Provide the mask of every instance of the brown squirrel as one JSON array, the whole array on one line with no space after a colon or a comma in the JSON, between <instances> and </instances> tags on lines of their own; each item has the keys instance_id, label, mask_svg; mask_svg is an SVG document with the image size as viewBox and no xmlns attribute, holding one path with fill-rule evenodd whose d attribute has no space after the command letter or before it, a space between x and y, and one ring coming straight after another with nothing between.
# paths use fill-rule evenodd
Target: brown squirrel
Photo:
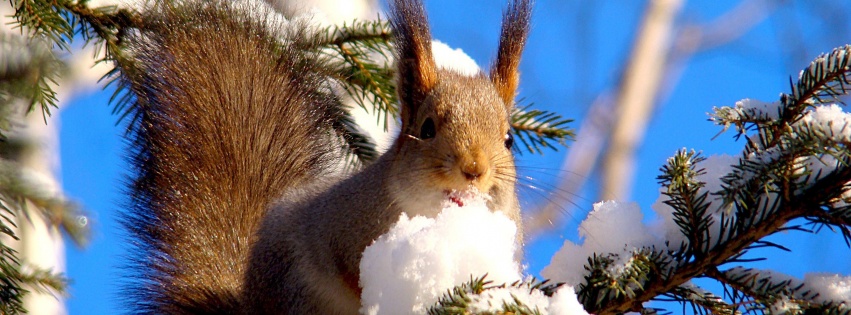
<instances>
[{"instance_id":1,"label":"brown squirrel","mask_svg":"<svg viewBox=\"0 0 851 315\"><path fill-rule=\"evenodd\" d=\"M134 63L121 69L137 101L139 119L134 126L133 161L138 175L131 184L133 209L125 218L139 252L132 267L139 273L128 286L131 306L137 314L356 314L360 308L359 263L364 248L389 229L401 214L434 216L450 192L475 188L490 195L489 208L502 211L520 225L509 119L518 83L518 65L528 31L531 8L530 0L512 0L504 15L497 57L489 75L466 76L437 67L432 56L430 31L421 0L395 0L391 5L391 20L396 46L397 87L401 111L401 133L385 154L356 174L342 178L333 171L342 155L330 125L340 107L325 80L329 74L324 59L302 48L313 44L302 25L252 17L249 9L223 0L185 5L158 5L145 14L143 27L126 37Z\"/></svg>"}]
</instances>

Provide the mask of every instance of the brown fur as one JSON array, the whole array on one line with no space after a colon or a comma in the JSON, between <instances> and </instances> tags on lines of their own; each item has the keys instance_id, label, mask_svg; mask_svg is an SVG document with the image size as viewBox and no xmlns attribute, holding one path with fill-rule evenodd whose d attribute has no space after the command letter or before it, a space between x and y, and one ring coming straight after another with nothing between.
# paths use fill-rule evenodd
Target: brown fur
<instances>
[{"instance_id":1,"label":"brown fur","mask_svg":"<svg viewBox=\"0 0 851 315\"><path fill-rule=\"evenodd\" d=\"M139 240L142 257L136 266L141 274L133 292L138 313L173 314L356 314L360 306L359 265L362 251L379 235L385 233L401 214L435 216L448 190L465 190L471 185L491 195L490 208L503 211L520 225L512 153L505 145L517 76L516 71L528 24L528 0L515 0L505 15L500 51L491 76L468 77L437 68L432 57L427 20L419 0L396 0L392 17L398 52L398 88L401 101L402 133L386 154L363 171L339 180L329 171L338 151L329 138L333 99L321 92L320 80L325 71L309 56L288 46L278 47L261 24L226 9L214 9L212 5L174 11L165 8L141 33L149 38L137 46L139 65L125 68L142 113L136 132L136 164L140 174L133 186L135 209L126 222ZM428 138L420 133L426 119L435 124L435 136Z\"/></svg>"},{"instance_id":2,"label":"brown fur","mask_svg":"<svg viewBox=\"0 0 851 315\"><path fill-rule=\"evenodd\" d=\"M329 100L317 92L319 68L305 55L290 48L277 48L266 28L231 9L208 3L195 8L158 8L148 17L139 37L130 38L137 63L124 69L137 100L140 120L135 128L135 162L139 175L132 185L134 211L126 218L127 224L138 241L140 253L134 268L140 272L138 281L128 285L134 298L131 302L137 313L168 314L236 314L239 309L247 256L252 237L270 203L285 192L320 177L332 153L320 130L327 128Z\"/></svg>"},{"instance_id":3,"label":"brown fur","mask_svg":"<svg viewBox=\"0 0 851 315\"><path fill-rule=\"evenodd\" d=\"M504 102L509 103L513 102L517 88L519 85L519 61L527 38L529 26L531 19L531 7L532 5L530 1L517 1L510 4L503 17L500 39L496 61L491 71L491 77Z\"/></svg>"}]
</instances>

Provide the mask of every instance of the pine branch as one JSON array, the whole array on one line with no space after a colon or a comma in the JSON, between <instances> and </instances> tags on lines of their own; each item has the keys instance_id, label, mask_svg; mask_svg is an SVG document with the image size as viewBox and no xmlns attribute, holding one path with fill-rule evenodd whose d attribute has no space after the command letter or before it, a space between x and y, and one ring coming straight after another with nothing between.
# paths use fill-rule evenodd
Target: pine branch
<instances>
[{"instance_id":1,"label":"pine branch","mask_svg":"<svg viewBox=\"0 0 851 315\"><path fill-rule=\"evenodd\" d=\"M791 94L781 94L780 101L781 107L767 107L759 103L757 107L736 108L724 107L716 109L711 120L717 124L725 126L736 125L740 135L759 126L768 130L760 132L767 136L767 148L776 145L777 138L785 132L784 128L799 120L807 108L817 104L833 102L841 103L840 95L847 95L849 91L849 75L851 75L851 45L833 49L829 54L820 55L805 69L800 73L797 83L793 83L790 77Z\"/></svg>"},{"instance_id":2,"label":"pine branch","mask_svg":"<svg viewBox=\"0 0 851 315\"><path fill-rule=\"evenodd\" d=\"M842 103L838 96L849 94L849 75L851 75L851 45L833 49L829 54L823 54L819 56L805 69L801 73L796 84L792 86L792 90L790 94L781 95L781 101L787 105L783 114L782 121L797 121L792 117L800 117L804 109L816 103L821 104L835 102Z\"/></svg>"},{"instance_id":3,"label":"pine branch","mask_svg":"<svg viewBox=\"0 0 851 315\"><path fill-rule=\"evenodd\" d=\"M33 205L49 223L62 229L79 246L84 246L88 238L88 231L84 217L76 205L63 199L46 192L42 188L44 184L34 180L35 176L24 172L24 168L15 162L0 158L0 207L12 216L18 216L13 211L26 210L28 203Z\"/></svg>"},{"instance_id":4,"label":"pine branch","mask_svg":"<svg viewBox=\"0 0 851 315\"><path fill-rule=\"evenodd\" d=\"M552 144L556 143L566 147L568 141L572 141L575 135L573 130L566 128L567 124L573 121L572 119L566 119L556 113L530 109L532 104L524 106L520 106L515 109L511 116L511 127L514 133L520 141L515 143L515 152L522 152L516 148L521 143L532 154L538 153L542 154L544 148L549 148L557 151L557 148Z\"/></svg>"},{"instance_id":5,"label":"pine branch","mask_svg":"<svg viewBox=\"0 0 851 315\"><path fill-rule=\"evenodd\" d=\"M6 113L0 113L0 139L5 139L5 133L11 129L11 105L14 101L21 100L25 102L27 114L36 108L40 106L45 122L50 113L51 108L56 108L56 95L51 86L66 71L66 65L52 52L50 43L38 37L27 39L21 36L4 33L0 33L0 104L10 104L0 109Z\"/></svg>"},{"instance_id":6,"label":"pine branch","mask_svg":"<svg viewBox=\"0 0 851 315\"><path fill-rule=\"evenodd\" d=\"M778 304L785 304L784 307L792 308L801 312L812 311L820 313L831 310L846 313L851 312L851 305L847 305L848 301L834 301L830 300L824 301L819 292L798 279L768 271L737 267L722 272L715 269L710 270L707 274L720 282L727 288L732 289L731 294L736 294L745 302L739 304L745 307L745 311L756 311L771 310L778 307Z\"/></svg>"},{"instance_id":7,"label":"pine branch","mask_svg":"<svg viewBox=\"0 0 851 315\"><path fill-rule=\"evenodd\" d=\"M93 43L97 48L105 47L105 57L97 62L126 62L121 53L120 36L129 29L141 25L139 17L129 10L123 9L119 10L114 7L89 8L86 1L60 0L9 0L15 10L14 17L17 23L17 27L26 32L27 36L32 39L39 38L47 38L51 44L56 46L63 50L70 51L69 45L75 34L80 33L87 44ZM40 73L48 80L40 80L35 89L43 96L39 98L32 98L34 103L41 105L44 116L48 116L50 107L55 107L55 94L46 82L54 83L58 75L54 72L45 71ZM122 112L122 118L130 113L129 101L116 103L115 111ZM109 74L115 74L118 70L114 68ZM118 89L115 93L121 93L122 89ZM115 78L108 75L104 78Z\"/></svg>"},{"instance_id":8,"label":"pine branch","mask_svg":"<svg viewBox=\"0 0 851 315\"><path fill-rule=\"evenodd\" d=\"M727 235L707 252L703 259L684 262L675 265L669 274L655 274L649 273L644 275L648 280L644 282L642 288L633 295L622 295L609 299L601 299L595 305L593 300L583 299L586 309L596 314L612 314L641 309L641 303L648 301L659 295L669 292L686 281L701 275L715 266L725 264L738 257L753 243L780 230L788 222L796 218L802 218L812 211L819 208L817 205L838 196L842 192L836 188L844 186L851 178L851 172L847 168L835 175L840 178L821 181L816 185L777 205L775 211L765 211L758 217L733 218L731 223L725 227ZM751 208L768 207L766 201L770 197L764 196L760 196L753 200L754 204L743 203L737 204L736 208ZM826 197L823 192L832 192ZM777 198L776 194L770 198Z\"/></svg>"},{"instance_id":9,"label":"pine branch","mask_svg":"<svg viewBox=\"0 0 851 315\"><path fill-rule=\"evenodd\" d=\"M691 305L691 313L696 314L736 314L734 306L725 302L722 298L691 283L686 283L663 295L670 297L672 302L673 301L682 303L684 308L683 313L687 313L685 310L685 305ZM658 301L664 301L664 299L655 299Z\"/></svg>"},{"instance_id":10,"label":"pine branch","mask_svg":"<svg viewBox=\"0 0 851 315\"><path fill-rule=\"evenodd\" d=\"M388 54L392 49L391 45L392 38L389 22L380 20L374 21L353 21L350 25L332 26L325 30L325 34L321 35L317 47L331 50L333 60L338 60L335 64L336 76L344 90L356 103L360 107L368 111L372 109L378 121L383 121L383 127L386 129L391 118L395 118L398 112L394 78L393 72L388 62Z\"/></svg>"},{"instance_id":11,"label":"pine branch","mask_svg":"<svg viewBox=\"0 0 851 315\"><path fill-rule=\"evenodd\" d=\"M666 191L661 193L669 198L663 202L674 209L673 218L676 224L680 227L681 231L688 239L687 250L681 253L688 258L701 259L710 246L709 237L709 229L714 221L708 213L709 204L707 200L708 192L700 192L705 185L695 178L706 173L701 169L696 169L697 165L705 159L693 150L689 152L683 149L675 154L661 170L663 174L657 178Z\"/></svg>"},{"instance_id":12,"label":"pine branch","mask_svg":"<svg viewBox=\"0 0 851 315\"><path fill-rule=\"evenodd\" d=\"M497 311L484 311L477 308L475 304L479 302L487 295L488 291L501 289L512 288L533 291L539 291L546 296L552 296L555 292L562 284L549 284L548 281L541 281L534 279L526 281L518 281L508 284L493 285L492 281L486 280L487 274L478 278L472 278L467 282L450 289L439 298L437 303L427 310L427 314L432 315L466 315L477 314L481 315L502 314L531 315L540 315L541 311L528 305L516 296L512 295L512 301L503 301Z\"/></svg>"},{"instance_id":13,"label":"pine branch","mask_svg":"<svg viewBox=\"0 0 851 315\"><path fill-rule=\"evenodd\" d=\"M642 309L642 303L666 294L674 294L682 284L697 276L709 276L729 286L735 285L732 305L747 305L746 310L760 312L785 303L794 303L798 309L843 310L835 305L812 305L795 300L796 289L788 283L775 283L765 286L741 284L742 278L731 278L716 271L717 265L758 260L744 257L750 248L768 246L783 249L782 245L762 241L767 235L795 227L786 227L789 221L800 218L808 219L811 224L824 225L841 229L847 241L849 233L849 208L844 202L851 180L851 153L848 149L849 137L845 132L847 126L838 126L813 118L816 104L826 101L836 101L839 94L848 94L847 83L849 64L846 57L851 48L845 46L812 62L790 95L782 95L779 103L772 104L741 102L734 108L718 108L713 119L721 126L737 125L738 133L747 137L747 145L733 171L722 178L722 204L716 218L707 213L706 194L698 189L704 184L694 179L700 172L695 165L701 159L695 154L681 151L664 166L660 178L670 199L667 204L673 208L676 222L690 243L689 247L657 253L657 257L670 257L675 260L665 269L650 269L646 272L639 272L633 277L641 286L634 288L632 294L600 295L605 292L590 286L581 287L580 295L588 311L598 314L612 314ZM625 284L610 281L614 288L607 288L608 292L624 290ZM708 239L708 228L719 229L715 240ZM589 267L592 273L599 269L591 260ZM765 291L772 288L786 292ZM841 124L841 117L833 120Z\"/></svg>"},{"instance_id":14,"label":"pine branch","mask_svg":"<svg viewBox=\"0 0 851 315\"><path fill-rule=\"evenodd\" d=\"M56 292L61 294L65 294L69 280L60 274L53 273L51 270L36 268L32 266L26 266L26 268L21 268L27 270L18 274L23 283L30 287L34 290L40 292Z\"/></svg>"},{"instance_id":15,"label":"pine branch","mask_svg":"<svg viewBox=\"0 0 851 315\"><path fill-rule=\"evenodd\" d=\"M469 314L468 310L474 299L470 296L481 294L486 288L492 284L492 281L485 280L486 275L481 277L472 279L468 282L455 287L443 294L438 300L438 302L427 310L427 314L433 315Z\"/></svg>"},{"instance_id":16,"label":"pine branch","mask_svg":"<svg viewBox=\"0 0 851 315\"><path fill-rule=\"evenodd\" d=\"M585 281L577 286L577 295L589 313L598 314L592 310L615 300L637 300L641 294L650 288L654 279L666 279L670 277L676 263L669 254L652 248L635 249L631 255L624 260L617 254L596 254L588 258L588 263L585 268L587 272L584 278ZM631 311L640 311L644 309L639 303L630 308Z\"/></svg>"},{"instance_id":17,"label":"pine branch","mask_svg":"<svg viewBox=\"0 0 851 315\"><path fill-rule=\"evenodd\" d=\"M18 156L20 151L25 149L26 145L8 139L0 143L0 195L0 231L7 240L20 241L15 232L16 222L25 222L33 215L40 215L52 226L57 226L63 230L79 245L83 244L87 238L87 227L76 206L43 190L45 184L38 181L34 173L29 173L20 164L5 158ZM18 253L4 241L0 245L0 314L15 314L27 312L23 307L23 297L32 289L42 292L49 291L63 293L68 282L62 275L28 265L18 258ZM14 107L8 103L0 103L2 107Z\"/></svg>"}]
</instances>

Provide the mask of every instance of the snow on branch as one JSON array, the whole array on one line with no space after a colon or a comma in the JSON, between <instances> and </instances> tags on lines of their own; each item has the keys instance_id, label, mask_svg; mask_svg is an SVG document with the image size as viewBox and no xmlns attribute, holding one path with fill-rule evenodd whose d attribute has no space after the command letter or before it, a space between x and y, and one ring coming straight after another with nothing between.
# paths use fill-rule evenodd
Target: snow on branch
<instances>
[{"instance_id":1,"label":"snow on branch","mask_svg":"<svg viewBox=\"0 0 851 315\"><path fill-rule=\"evenodd\" d=\"M750 249L765 247L787 250L783 245L764 240L768 235L789 230L816 232L823 226L839 231L851 245L851 210L849 206L849 183L851 179L851 153L848 146L851 135L851 115L844 111L839 96L848 94L849 56L851 46L844 46L818 58L801 73L790 94L782 94L778 102L769 103L745 99L732 107L716 108L711 120L725 129L735 125L738 137L746 140L740 157L703 157L693 151L680 150L661 169L662 196L653 207L660 220L644 225L636 205L607 202L596 204L593 211L580 227L584 242L581 246L567 241L542 274L548 278L574 286L587 311L597 314L613 314L631 311L654 312L659 310L646 308L643 303L652 300L674 301L689 305L698 313L766 312L780 310L850 312L847 295L831 295L834 299L823 299L806 294L817 291L811 287L810 281L822 283L822 287L847 288L847 277L832 275L795 281L771 272L742 272L751 261L762 259L751 255ZM709 278L731 289L736 293L718 295L689 281L697 277ZM804 219L811 228L787 224L793 219Z\"/></svg>"}]
</instances>

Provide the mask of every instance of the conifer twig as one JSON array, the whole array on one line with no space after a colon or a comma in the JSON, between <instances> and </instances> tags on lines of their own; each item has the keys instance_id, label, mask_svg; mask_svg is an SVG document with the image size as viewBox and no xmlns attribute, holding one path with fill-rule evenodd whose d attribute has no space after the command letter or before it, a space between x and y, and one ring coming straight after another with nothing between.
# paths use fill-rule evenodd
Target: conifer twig
<instances>
[{"instance_id":1,"label":"conifer twig","mask_svg":"<svg viewBox=\"0 0 851 315\"><path fill-rule=\"evenodd\" d=\"M716 220L705 208L710 206L705 195L695 194L704 183L696 180L699 156L682 151L663 168L662 185L667 187L668 205L674 209L674 218L689 242L688 246L658 256L674 258L673 265L666 260L649 259L650 269L665 272L648 272L635 282L640 287L626 294L607 295L605 291L624 290L623 285L605 289L582 285L580 292L587 310L597 314L610 314L642 310L642 303L671 292L690 279L700 276L708 276L728 285L736 285L735 289L751 299L750 305L760 309L771 308L774 302L795 303L799 308L827 310L838 306L811 303L794 296L796 288L779 282L771 285L776 291L765 291L767 282L741 282L717 271L717 265L752 261L744 255L754 247L767 246L785 249L781 245L763 241L769 235L795 227L786 227L791 220L803 218L814 224L824 224L839 228L848 240L848 207L837 203L848 190L851 179L851 153L842 137L799 123L807 108L826 101L835 101L838 95L850 93L845 87L849 70L844 51L850 50L847 45L819 58L804 71L813 75L803 75L791 94L781 96L778 119L772 121L760 118L765 112L744 107L716 109L715 121L721 125L744 121L738 132L756 131L754 135L748 135L746 147L734 170L723 178L721 209ZM829 156L836 160L828 171L813 171L802 159L823 157ZM713 240L708 238L710 228L719 230ZM601 267L591 264L592 273Z\"/></svg>"},{"instance_id":2,"label":"conifer twig","mask_svg":"<svg viewBox=\"0 0 851 315\"><path fill-rule=\"evenodd\" d=\"M520 143L531 153L543 153L543 148L558 149L552 144L555 143L566 147L568 142L573 140L574 136L574 132L565 126L574 120L566 119L555 113L546 111L530 109L532 104L516 108L512 114L510 119L512 131L520 141L516 145ZM516 149L515 152L523 152Z\"/></svg>"}]
</instances>

